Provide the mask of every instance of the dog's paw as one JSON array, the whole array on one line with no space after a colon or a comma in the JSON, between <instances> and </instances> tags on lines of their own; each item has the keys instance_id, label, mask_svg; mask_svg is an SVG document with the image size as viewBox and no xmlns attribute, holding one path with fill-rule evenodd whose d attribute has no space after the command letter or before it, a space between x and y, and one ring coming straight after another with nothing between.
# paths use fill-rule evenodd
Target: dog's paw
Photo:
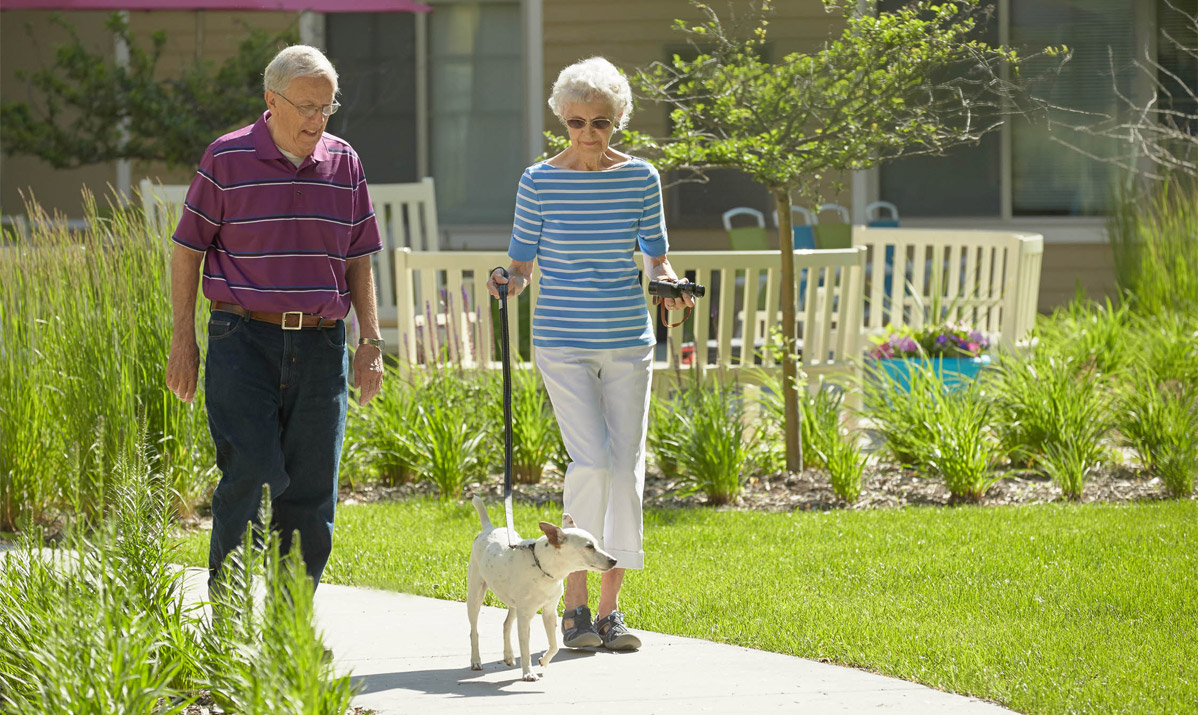
<instances>
[{"instance_id":1,"label":"dog's paw","mask_svg":"<svg viewBox=\"0 0 1200 715\"><path fill-rule=\"evenodd\" d=\"M539 665L543 668L547 666L548 662L547 656L543 655L539 658Z\"/></svg>"},{"instance_id":2,"label":"dog's paw","mask_svg":"<svg viewBox=\"0 0 1200 715\"><path fill-rule=\"evenodd\" d=\"M516 662L513 653L506 653L503 658L503 663L508 666L514 666Z\"/></svg>"},{"instance_id":3,"label":"dog's paw","mask_svg":"<svg viewBox=\"0 0 1200 715\"><path fill-rule=\"evenodd\" d=\"M535 672L531 672L523 674L523 680L527 682L535 682L539 680L540 676Z\"/></svg>"},{"instance_id":4,"label":"dog's paw","mask_svg":"<svg viewBox=\"0 0 1200 715\"><path fill-rule=\"evenodd\" d=\"M483 669L482 664L479 662L472 662L471 665L471 669L476 671L481 670Z\"/></svg>"}]
</instances>

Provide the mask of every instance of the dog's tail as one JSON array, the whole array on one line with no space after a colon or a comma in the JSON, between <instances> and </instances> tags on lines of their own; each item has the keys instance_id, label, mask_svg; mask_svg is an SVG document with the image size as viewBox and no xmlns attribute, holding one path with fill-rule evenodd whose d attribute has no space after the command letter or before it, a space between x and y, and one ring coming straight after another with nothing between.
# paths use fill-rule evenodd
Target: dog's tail
<instances>
[{"instance_id":1,"label":"dog's tail","mask_svg":"<svg viewBox=\"0 0 1200 715\"><path fill-rule=\"evenodd\" d=\"M483 502L480 497L477 495L473 497L473 503L481 519L481 526L485 529L493 528Z\"/></svg>"}]
</instances>

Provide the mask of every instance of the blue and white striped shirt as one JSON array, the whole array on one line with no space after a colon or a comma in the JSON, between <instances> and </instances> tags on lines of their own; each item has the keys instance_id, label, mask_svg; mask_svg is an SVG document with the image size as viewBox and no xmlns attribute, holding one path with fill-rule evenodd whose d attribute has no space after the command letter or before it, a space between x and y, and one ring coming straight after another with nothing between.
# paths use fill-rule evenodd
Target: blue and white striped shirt
<instances>
[{"instance_id":1,"label":"blue and white striped shirt","mask_svg":"<svg viewBox=\"0 0 1200 715\"><path fill-rule=\"evenodd\" d=\"M522 175L517 193L514 226L508 254L514 261L529 262L537 258L540 271L539 294L533 317L532 341L536 347L621 348L656 343L633 255L638 246L646 257L664 256L668 250L659 174L646 160L634 158L620 166L600 172L559 169L543 162L530 167Z\"/></svg>"}]
</instances>

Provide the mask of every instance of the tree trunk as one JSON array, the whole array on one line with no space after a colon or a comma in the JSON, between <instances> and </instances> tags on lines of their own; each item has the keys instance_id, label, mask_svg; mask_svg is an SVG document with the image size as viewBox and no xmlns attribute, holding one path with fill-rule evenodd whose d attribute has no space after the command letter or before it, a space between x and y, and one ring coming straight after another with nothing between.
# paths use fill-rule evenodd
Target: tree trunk
<instances>
[{"instance_id":1,"label":"tree trunk","mask_svg":"<svg viewBox=\"0 0 1200 715\"><path fill-rule=\"evenodd\" d=\"M775 191L779 229L779 244L781 255L781 282L780 305L782 316L781 328L784 340L783 374L784 426L786 469L790 472L800 472L802 461L798 391L798 357L796 353L796 310L797 304L790 191L785 188Z\"/></svg>"}]
</instances>

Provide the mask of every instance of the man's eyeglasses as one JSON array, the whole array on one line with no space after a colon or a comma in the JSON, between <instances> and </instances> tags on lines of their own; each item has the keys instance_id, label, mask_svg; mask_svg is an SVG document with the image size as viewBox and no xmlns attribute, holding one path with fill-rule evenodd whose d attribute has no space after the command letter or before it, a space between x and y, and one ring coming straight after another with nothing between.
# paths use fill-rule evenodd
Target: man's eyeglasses
<instances>
[{"instance_id":1,"label":"man's eyeglasses","mask_svg":"<svg viewBox=\"0 0 1200 715\"><path fill-rule=\"evenodd\" d=\"M286 100L290 104L295 107L301 116L305 118L311 118L319 111L324 117L328 117L337 112L341 105L336 100L332 103L319 106L309 105L297 105L281 93L276 92L276 94Z\"/></svg>"},{"instance_id":2,"label":"man's eyeglasses","mask_svg":"<svg viewBox=\"0 0 1200 715\"><path fill-rule=\"evenodd\" d=\"M605 118L597 118L590 120L591 126L599 131L603 131L609 128L613 124L612 120ZM579 118L566 119L566 125L572 129L579 130L585 128L589 123L589 121Z\"/></svg>"}]
</instances>

